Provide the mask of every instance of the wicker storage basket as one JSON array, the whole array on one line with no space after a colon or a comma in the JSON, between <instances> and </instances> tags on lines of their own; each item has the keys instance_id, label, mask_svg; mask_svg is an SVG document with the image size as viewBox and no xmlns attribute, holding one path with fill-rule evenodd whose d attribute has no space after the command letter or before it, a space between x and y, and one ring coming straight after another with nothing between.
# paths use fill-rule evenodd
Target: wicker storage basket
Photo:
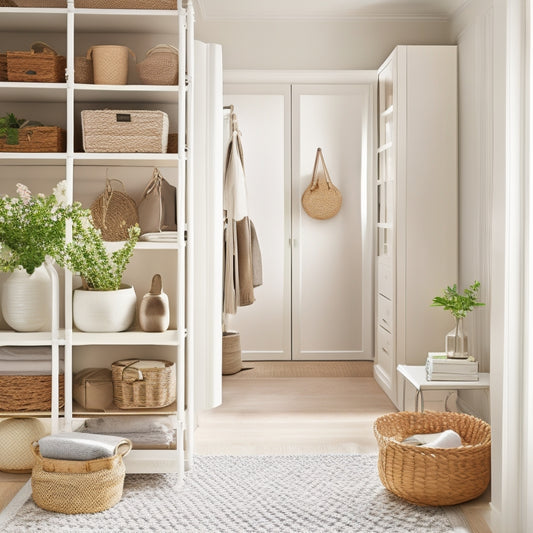
<instances>
[{"instance_id":1,"label":"wicker storage basket","mask_svg":"<svg viewBox=\"0 0 533 533\"><path fill-rule=\"evenodd\" d=\"M168 137L168 115L161 111L137 110L85 110L81 112L83 140L83 145L85 152L99 152L132 153L136 152L151 153L165 153L167 149Z\"/></svg>"},{"instance_id":2,"label":"wicker storage basket","mask_svg":"<svg viewBox=\"0 0 533 533\"><path fill-rule=\"evenodd\" d=\"M35 459L31 449L33 442L43 437L47 434L46 428L40 420L36 418L9 418L0 422L0 451L0 471L14 473L30 473L35 463Z\"/></svg>"},{"instance_id":3,"label":"wicker storage basket","mask_svg":"<svg viewBox=\"0 0 533 533\"><path fill-rule=\"evenodd\" d=\"M236 332L224 332L222 340L222 375L230 375L239 372L242 368L242 356L240 338L240 333Z\"/></svg>"},{"instance_id":4,"label":"wicker storage basket","mask_svg":"<svg viewBox=\"0 0 533 533\"><path fill-rule=\"evenodd\" d=\"M44 82L55 83L65 82L65 78L66 58L57 54L54 50L45 43L40 42L36 42L32 44L30 51L7 51L7 71L8 81L21 82Z\"/></svg>"},{"instance_id":5,"label":"wicker storage basket","mask_svg":"<svg viewBox=\"0 0 533 533\"><path fill-rule=\"evenodd\" d=\"M93 61L84 57L74 57L74 69L75 83L84 84L94 84L93 65Z\"/></svg>"},{"instance_id":6,"label":"wicker storage basket","mask_svg":"<svg viewBox=\"0 0 533 533\"><path fill-rule=\"evenodd\" d=\"M147 52L144 60L137 64L137 69L141 83L149 85L177 85L178 81L178 49L171 45L161 44L154 47Z\"/></svg>"},{"instance_id":7,"label":"wicker storage basket","mask_svg":"<svg viewBox=\"0 0 533 533\"><path fill-rule=\"evenodd\" d=\"M7 81L7 54L5 53L0 53L0 81Z\"/></svg>"},{"instance_id":8,"label":"wicker storage basket","mask_svg":"<svg viewBox=\"0 0 533 533\"><path fill-rule=\"evenodd\" d=\"M130 196L125 193L123 183L119 180L111 179L107 179L105 190L93 203L90 208L94 226L100 230L105 241L123 241L129 238L128 229L138 223L139 220L136 203ZM112 182L118 182L122 187L123 191L113 189Z\"/></svg>"},{"instance_id":9,"label":"wicker storage basket","mask_svg":"<svg viewBox=\"0 0 533 533\"><path fill-rule=\"evenodd\" d=\"M163 10L177 10L177 0L75 0L75 7L78 8L113 9L140 9Z\"/></svg>"},{"instance_id":10,"label":"wicker storage basket","mask_svg":"<svg viewBox=\"0 0 533 533\"><path fill-rule=\"evenodd\" d=\"M36 443L33 448L36 461L32 471L31 483L33 499L38 506L46 510L68 514L89 513L95 513L109 509L119 502L122 496L125 473L123 458L131 449L131 444L119 453L111 457L86 461L74 461L43 458L39 452L39 448Z\"/></svg>"},{"instance_id":11,"label":"wicker storage basket","mask_svg":"<svg viewBox=\"0 0 533 533\"><path fill-rule=\"evenodd\" d=\"M0 152L66 152L66 131L56 126L30 126L19 129L19 143L14 145L6 144L6 138L0 138Z\"/></svg>"},{"instance_id":12,"label":"wicker storage basket","mask_svg":"<svg viewBox=\"0 0 533 533\"><path fill-rule=\"evenodd\" d=\"M51 407L51 389L52 379L50 375L37 376L23 375L19 376L15 375L0 375L0 412L5 411L20 412L35 411L50 411ZM59 375L59 407L64 406L64 375Z\"/></svg>"},{"instance_id":13,"label":"wicker storage basket","mask_svg":"<svg viewBox=\"0 0 533 533\"><path fill-rule=\"evenodd\" d=\"M165 407L173 403L176 399L176 364L169 361L150 361L135 359L115 361L112 365L113 395L115 405L122 409L149 408L156 408ZM155 363L164 363L163 367L149 366ZM140 368L135 368L136 363Z\"/></svg>"},{"instance_id":14,"label":"wicker storage basket","mask_svg":"<svg viewBox=\"0 0 533 533\"><path fill-rule=\"evenodd\" d=\"M29 7L46 8L50 7L61 8L67 8L67 0L14 0L16 5L19 7Z\"/></svg>"},{"instance_id":15,"label":"wicker storage basket","mask_svg":"<svg viewBox=\"0 0 533 533\"><path fill-rule=\"evenodd\" d=\"M378 469L380 478L385 487L398 496L417 504L441 506L458 504L479 497L486 489L490 480L490 464L491 432L489 424L472 416L449 412L426 412L422 413L400 412L379 417L374 424L374 431L379 447ZM460 435L464 445L459 448L431 448L402 444L405 438L414 434L440 432L450 428Z\"/></svg>"},{"instance_id":16,"label":"wicker storage basket","mask_svg":"<svg viewBox=\"0 0 533 533\"><path fill-rule=\"evenodd\" d=\"M93 68L94 84L123 85L127 84L129 54L135 61L135 55L128 47L120 45L99 45L90 47L85 58L93 60Z\"/></svg>"},{"instance_id":17,"label":"wicker storage basket","mask_svg":"<svg viewBox=\"0 0 533 533\"><path fill-rule=\"evenodd\" d=\"M167 153L178 153L178 135L175 133L169 133L168 136Z\"/></svg>"}]
</instances>

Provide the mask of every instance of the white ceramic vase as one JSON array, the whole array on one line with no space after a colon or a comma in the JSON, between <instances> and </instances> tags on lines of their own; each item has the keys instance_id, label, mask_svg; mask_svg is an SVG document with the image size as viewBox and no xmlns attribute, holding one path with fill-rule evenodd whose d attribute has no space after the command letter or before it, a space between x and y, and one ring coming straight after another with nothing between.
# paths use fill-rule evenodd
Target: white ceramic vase
<instances>
[{"instance_id":1,"label":"white ceramic vase","mask_svg":"<svg viewBox=\"0 0 533 533\"><path fill-rule=\"evenodd\" d=\"M2 290L1 304L2 314L6 323L16 331L25 332L50 330L51 320L51 279L44 265L41 265L30 276L24 269L20 267L11 273L4 283Z\"/></svg>"},{"instance_id":2,"label":"white ceramic vase","mask_svg":"<svg viewBox=\"0 0 533 533\"><path fill-rule=\"evenodd\" d=\"M112 291L102 291L79 289L74 290L73 301L73 320L76 327L80 330L86 332L118 332L127 330L134 322L137 299L134 289L131 285L122 285L120 289Z\"/></svg>"}]
</instances>

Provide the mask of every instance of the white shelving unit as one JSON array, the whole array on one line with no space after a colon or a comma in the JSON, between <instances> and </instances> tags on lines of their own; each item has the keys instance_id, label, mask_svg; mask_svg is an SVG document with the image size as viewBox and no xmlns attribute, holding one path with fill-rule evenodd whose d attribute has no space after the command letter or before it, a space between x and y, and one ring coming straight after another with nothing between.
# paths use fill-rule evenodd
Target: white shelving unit
<instances>
[{"instance_id":1,"label":"white shelving unit","mask_svg":"<svg viewBox=\"0 0 533 533\"><path fill-rule=\"evenodd\" d=\"M378 172L375 180L376 215L375 352L374 377L397 407L403 409L401 391L402 378L396 371L398 365L424 365L428 352L442 349L446 332L451 328L446 314L430 307L433 297L441 293L446 286L457 282L458 258L457 215L458 211L457 138L457 59L455 46L397 46L378 71L378 113L379 131L377 151Z\"/></svg>"},{"instance_id":2,"label":"white shelving unit","mask_svg":"<svg viewBox=\"0 0 533 533\"><path fill-rule=\"evenodd\" d=\"M104 188L106 176L122 179L128 193L138 201L155 165L177 187L178 237L174 243L139 242L124 277L135 286L138 302L149 289L152 274L161 273L171 304L171 325L168 331L161 333L142 332L136 323L129 331L118 333L84 333L74 329L72 319L72 291L78 283L69 273L60 272L61 324L49 332L17 333L0 325L0 345L65 346L65 408L58 410L58 368L55 364L52 412L21 413L25 416L51 417L53 431L72 430L83 419L90 416L125 415L168 415L174 417L177 430L177 448L173 450L133 450L126 459L127 472L177 472L182 476L187 462L192 465L193 399L192 322L193 276L186 273L193 271L192 238L192 125L193 117L192 88L194 57L194 14L192 4L179 1L176 11L75 9L73 0L68 0L68 8L0 8L0 50L28 48L34 40L49 42L60 54L67 56L66 83L28 83L0 82L0 115L10 112L48 124L61 126L67 130L67 149L65 153L0 153L1 194L14 194L16 182L22 181L34 192L49 193L58 181L66 178L69 201L81 201L87 208ZM174 360L177 368L177 401L169 407L155 410L112 410L104 413L89 411L72 402L72 374L84 367L110 366L113 361L131 356ZM161 109L169 115L170 131L178 133L178 154L144 154L84 153L81 148L80 110L106 108L121 109ZM164 41L179 47L179 86L156 86L140 85L131 62L128 86L74 84L74 57L84 55L90 44L124 44L134 50L139 61L150 47ZM20 412L0 412L0 417L21 416Z\"/></svg>"}]
</instances>

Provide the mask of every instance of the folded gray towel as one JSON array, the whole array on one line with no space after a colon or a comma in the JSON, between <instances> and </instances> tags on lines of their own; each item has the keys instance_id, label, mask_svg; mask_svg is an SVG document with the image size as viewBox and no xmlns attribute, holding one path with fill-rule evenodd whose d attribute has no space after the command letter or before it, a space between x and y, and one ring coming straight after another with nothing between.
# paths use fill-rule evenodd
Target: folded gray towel
<instances>
[{"instance_id":1,"label":"folded gray towel","mask_svg":"<svg viewBox=\"0 0 533 533\"><path fill-rule=\"evenodd\" d=\"M148 433L156 431L164 431L168 429L174 429L172 418L168 416L141 416L131 415L129 416L113 416L102 418L92 418L86 420L85 424L86 430L96 433L122 433L126 432L135 433Z\"/></svg>"},{"instance_id":2,"label":"folded gray towel","mask_svg":"<svg viewBox=\"0 0 533 533\"><path fill-rule=\"evenodd\" d=\"M68 460L84 461L101 458L114 456L118 453L121 446L126 446L131 448L131 441L123 437L108 435L102 435L87 433L72 432L70 433L61 433L44 437L39 440L39 446L41 455L46 458Z\"/></svg>"},{"instance_id":3,"label":"folded gray towel","mask_svg":"<svg viewBox=\"0 0 533 533\"><path fill-rule=\"evenodd\" d=\"M21 360L25 360L38 361L43 360L47 361L51 360L51 348L48 346L2 346L0 349L0 361ZM60 360L64 358L64 347L59 347Z\"/></svg>"}]
</instances>

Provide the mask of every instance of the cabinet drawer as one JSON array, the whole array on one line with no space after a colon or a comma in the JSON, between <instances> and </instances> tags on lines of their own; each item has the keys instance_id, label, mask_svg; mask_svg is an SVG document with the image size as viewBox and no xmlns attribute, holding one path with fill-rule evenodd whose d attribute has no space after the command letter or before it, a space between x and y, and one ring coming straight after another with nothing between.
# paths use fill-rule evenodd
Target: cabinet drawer
<instances>
[{"instance_id":1,"label":"cabinet drawer","mask_svg":"<svg viewBox=\"0 0 533 533\"><path fill-rule=\"evenodd\" d=\"M382 262L378 264L378 281L377 285L378 293L384 296L389 299L392 299L393 292L392 273L392 268L387 264Z\"/></svg>"},{"instance_id":2,"label":"cabinet drawer","mask_svg":"<svg viewBox=\"0 0 533 533\"><path fill-rule=\"evenodd\" d=\"M376 353L378 364L390 375L392 375L393 365L393 351L392 334L378 325L377 332L377 355Z\"/></svg>"},{"instance_id":3,"label":"cabinet drawer","mask_svg":"<svg viewBox=\"0 0 533 533\"><path fill-rule=\"evenodd\" d=\"M378 311L377 315L378 319L377 320L378 326L380 326L392 334L393 320L393 306L392 301L379 294L378 299L377 307Z\"/></svg>"}]
</instances>

